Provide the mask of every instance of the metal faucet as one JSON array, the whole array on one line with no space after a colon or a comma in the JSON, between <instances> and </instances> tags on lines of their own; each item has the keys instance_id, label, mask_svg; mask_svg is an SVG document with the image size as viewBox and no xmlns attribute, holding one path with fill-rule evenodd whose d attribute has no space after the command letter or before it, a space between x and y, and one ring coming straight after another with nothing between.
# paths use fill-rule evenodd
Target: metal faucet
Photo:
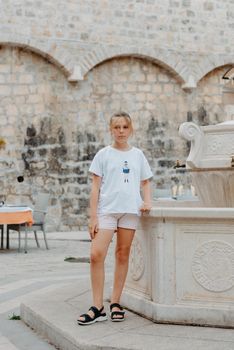
<instances>
[{"instance_id":1,"label":"metal faucet","mask_svg":"<svg viewBox=\"0 0 234 350\"><path fill-rule=\"evenodd\" d=\"M232 155L231 158L231 167L234 168L234 155Z\"/></svg>"},{"instance_id":2,"label":"metal faucet","mask_svg":"<svg viewBox=\"0 0 234 350\"><path fill-rule=\"evenodd\" d=\"M183 164L179 161L181 160L176 160L176 162L174 166L173 167L174 169L181 168L185 168L186 166L186 164Z\"/></svg>"}]
</instances>

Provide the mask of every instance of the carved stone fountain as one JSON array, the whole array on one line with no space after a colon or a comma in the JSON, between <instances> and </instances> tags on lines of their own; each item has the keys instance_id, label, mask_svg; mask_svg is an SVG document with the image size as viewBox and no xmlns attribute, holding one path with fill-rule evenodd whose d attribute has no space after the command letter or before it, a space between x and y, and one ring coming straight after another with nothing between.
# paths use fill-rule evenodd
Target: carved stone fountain
<instances>
[{"instance_id":1,"label":"carved stone fountain","mask_svg":"<svg viewBox=\"0 0 234 350\"><path fill-rule=\"evenodd\" d=\"M181 202L172 206L170 201L162 206L155 203L150 215L142 217L132 248L130 260L130 267L122 302L128 308L156 322L234 327L234 156L234 122L227 122L211 126L199 127L193 123L183 123L180 128L180 135L191 142L191 149L186 164L187 170L191 172L194 185L200 200L197 205Z\"/></svg>"},{"instance_id":2,"label":"carved stone fountain","mask_svg":"<svg viewBox=\"0 0 234 350\"><path fill-rule=\"evenodd\" d=\"M234 207L234 125L234 121L230 121L210 126L200 127L195 124L190 122L181 124L179 131L180 135L189 141L191 141L191 150L186 162L187 168L191 170L192 174L192 180L202 204L209 207Z\"/></svg>"}]
</instances>

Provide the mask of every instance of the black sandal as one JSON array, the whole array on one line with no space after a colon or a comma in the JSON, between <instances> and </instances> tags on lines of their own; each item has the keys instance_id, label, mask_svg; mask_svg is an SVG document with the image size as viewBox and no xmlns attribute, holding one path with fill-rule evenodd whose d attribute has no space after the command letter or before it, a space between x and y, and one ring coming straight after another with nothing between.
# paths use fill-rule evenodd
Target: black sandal
<instances>
[{"instance_id":1,"label":"black sandal","mask_svg":"<svg viewBox=\"0 0 234 350\"><path fill-rule=\"evenodd\" d=\"M107 320L107 316L105 312L103 312L104 308L104 305L99 311L96 306L92 306L88 309L90 310L94 313L94 317L91 317L88 313L80 315L80 317L84 317L84 320L82 320L78 319L77 321L79 325L88 325L92 324L96 322L101 322Z\"/></svg>"},{"instance_id":2,"label":"black sandal","mask_svg":"<svg viewBox=\"0 0 234 350\"><path fill-rule=\"evenodd\" d=\"M125 317L124 314L125 316L125 311L123 311L123 307L119 304L117 303L113 303L111 304L110 305L111 317L111 321L114 322L119 322L124 321ZM121 311L112 311L113 307L114 309L115 307L119 309Z\"/></svg>"}]
</instances>

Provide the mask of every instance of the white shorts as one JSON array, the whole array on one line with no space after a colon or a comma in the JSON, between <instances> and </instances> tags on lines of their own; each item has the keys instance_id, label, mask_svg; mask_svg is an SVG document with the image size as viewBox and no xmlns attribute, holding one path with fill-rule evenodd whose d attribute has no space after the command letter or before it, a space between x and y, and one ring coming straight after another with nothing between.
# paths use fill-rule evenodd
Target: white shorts
<instances>
[{"instance_id":1,"label":"white shorts","mask_svg":"<svg viewBox=\"0 0 234 350\"><path fill-rule=\"evenodd\" d=\"M136 230L138 225L139 220L139 216L136 214L119 213L117 214L99 214L98 217L99 225L99 229L106 229L115 230L118 228L123 228Z\"/></svg>"}]
</instances>

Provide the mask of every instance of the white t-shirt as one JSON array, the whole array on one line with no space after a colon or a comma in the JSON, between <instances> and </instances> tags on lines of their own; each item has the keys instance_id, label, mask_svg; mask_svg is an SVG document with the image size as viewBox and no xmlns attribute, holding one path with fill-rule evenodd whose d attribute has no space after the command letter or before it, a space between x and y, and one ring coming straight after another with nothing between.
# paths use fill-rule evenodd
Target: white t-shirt
<instances>
[{"instance_id":1,"label":"white t-shirt","mask_svg":"<svg viewBox=\"0 0 234 350\"><path fill-rule=\"evenodd\" d=\"M99 195L98 214L127 213L140 214L139 210L143 202L140 193L140 181L152 178L152 173L147 160L140 149L133 147L127 151L121 151L109 146L107 146L99 151L95 156L91 164L89 171L94 174L99 175L102 179L101 186Z\"/></svg>"}]
</instances>

